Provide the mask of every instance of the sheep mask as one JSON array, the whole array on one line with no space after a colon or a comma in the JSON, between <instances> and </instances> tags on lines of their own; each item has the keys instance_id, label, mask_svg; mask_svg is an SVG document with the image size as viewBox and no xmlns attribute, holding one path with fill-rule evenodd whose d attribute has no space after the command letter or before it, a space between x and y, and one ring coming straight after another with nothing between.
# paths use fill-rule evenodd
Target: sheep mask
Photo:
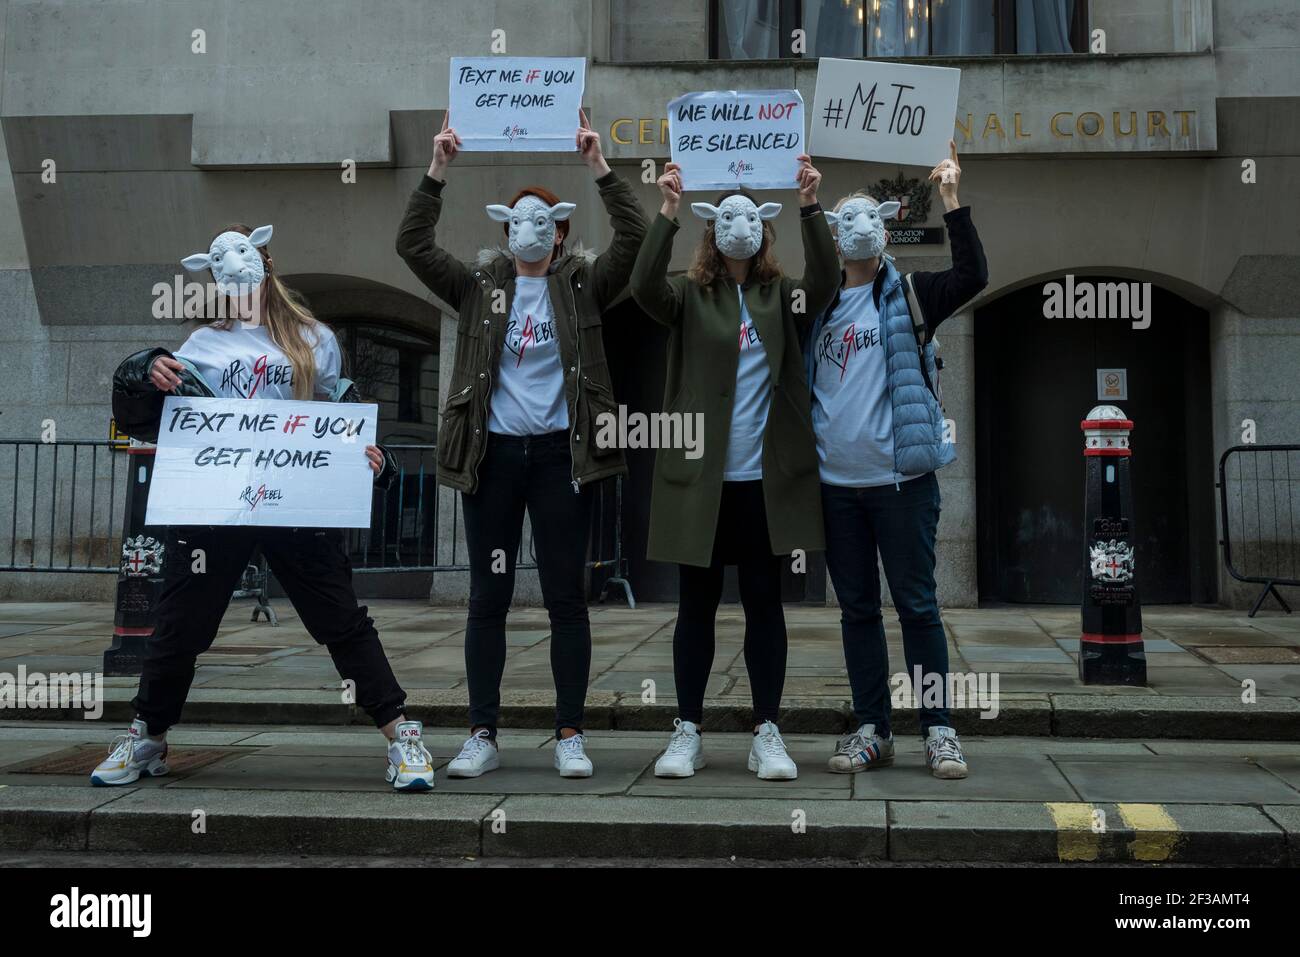
<instances>
[{"instance_id":1,"label":"sheep mask","mask_svg":"<svg viewBox=\"0 0 1300 957\"><path fill-rule=\"evenodd\" d=\"M197 253L184 258L181 263L187 270L194 272L209 269L220 293L235 296L258 287L265 278L265 266L259 249L269 244L273 229L269 224L255 229L248 236L236 231L223 232L214 239L207 253Z\"/></svg>"},{"instance_id":2,"label":"sheep mask","mask_svg":"<svg viewBox=\"0 0 1300 957\"><path fill-rule=\"evenodd\" d=\"M844 260L868 260L879 256L883 253L886 243L884 220L894 217L900 209L900 204L894 200L877 205L866 197L856 197L845 202L837 212L825 212L827 219L837 230L837 244Z\"/></svg>"},{"instance_id":3,"label":"sheep mask","mask_svg":"<svg viewBox=\"0 0 1300 957\"><path fill-rule=\"evenodd\" d=\"M749 198L740 194L734 194L725 198L716 206L706 203L692 203L691 207L696 216L713 222L714 242L718 250L726 257L738 260L747 260L756 255L761 246L763 237L763 220L774 219L782 208L780 203L768 203L758 206Z\"/></svg>"},{"instance_id":4,"label":"sheep mask","mask_svg":"<svg viewBox=\"0 0 1300 957\"><path fill-rule=\"evenodd\" d=\"M508 223L508 244L511 254L525 262L533 263L543 261L554 249L557 222L568 219L576 207L574 203L561 202L551 206L534 195L525 195L516 202L513 208L502 205L487 205L486 210L490 218L496 221Z\"/></svg>"}]
</instances>

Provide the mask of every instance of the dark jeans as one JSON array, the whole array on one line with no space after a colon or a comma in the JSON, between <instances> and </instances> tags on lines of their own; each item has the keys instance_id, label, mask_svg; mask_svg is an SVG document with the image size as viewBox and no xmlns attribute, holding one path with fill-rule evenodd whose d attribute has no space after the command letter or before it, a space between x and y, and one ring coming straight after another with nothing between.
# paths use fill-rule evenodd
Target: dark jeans
<instances>
[{"instance_id":1,"label":"dark jeans","mask_svg":"<svg viewBox=\"0 0 1300 957\"><path fill-rule=\"evenodd\" d=\"M865 488L851 488L822 485L828 568L842 612L842 637L857 726L872 723L883 737L889 734L890 699L888 654L882 618L880 585L876 556L880 556L901 627L908 674L919 703L923 690L914 683L915 670L919 665L923 675L938 675L944 686L942 708L918 707L922 734L931 726L948 726L948 650L936 597L935 545L940 508L938 481L933 472L900 484Z\"/></svg>"},{"instance_id":2,"label":"dark jeans","mask_svg":"<svg viewBox=\"0 0 1300 957\"><path fill-rule=\"evenodd\" d=\"M514 590L516 561L521 540L525 507L530 518L540 584L551 627L550 662L556 689L556 731L570 728L581 731L590 670L591 638L586 597L586 558L592 493L586 487L575 493L572 484L572 462L567 431L521 437L490 433L480 470L477 492L462 496L470 569L470 594L465 643L471 726L488 728L495 737L500 708L500 686L506 658L506 619Z\"/></svg>"},{"instance_id":3,"label":"dark jeans","mask_svg":"<svg viewBox=\"0 0 1300 957\"><path fill-rule=\"evenodd\" d=\"M366 608L358 605L351 581L351 567L340 530L308 528L195 527L170 527L165 542L165 571L155 631L148 641L138 693L133 703L137 715L146 721L150 735L159 735L178 722L194 676L196 658L211 646L231 596L253 552L258 545L312 638L327 647L341 677L355 683L355 700L380 728L402 715L406 697L397 682ZM194 572L195 549L203 552L204 571Z\"/></svg>"},{"instance_id":4,"label":"dark jeans","mask_svg":"<svg viewBox=\"0 0 1300 957\"><path fill-rule=\"evenodd\" d=\"M705 568L679 564L679 608L673 643L675 684L680 718L698 724L702 721L705 692L715 653L715 618L723 588L725 565L737 565L739 591L745 616L744 655L751 688L754 723L777 720L786 669L787 637L781 597L780 569L784 557L772 555L761 481L724 482L711 565Z\"/></svg>"}]
</instances>

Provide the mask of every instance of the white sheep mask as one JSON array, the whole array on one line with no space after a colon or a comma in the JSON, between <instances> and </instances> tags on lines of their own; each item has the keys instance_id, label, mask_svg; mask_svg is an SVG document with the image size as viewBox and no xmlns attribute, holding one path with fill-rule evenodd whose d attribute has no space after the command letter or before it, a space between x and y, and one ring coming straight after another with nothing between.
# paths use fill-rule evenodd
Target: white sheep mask
<instances>
[{"instance_id":1,"label":"white sheep mask","mask_svg":"<svg viewBox=\"0 0 1300 957\"><path fill-rule=\"evenodd\" d=\"M271 224L256 228L248 235L235 231L223 232L213 240L208 253L197 253L184 258L181 264L188 270L193 272L209 269L220 293L232 296L239 295L258 287L265 277L265 267L259 248L269 244L273 230Z\"/></svg>"},{"instance_id":2,"label":"white sheep mask","mask_svg":"<svg viewBox=\"0 0 1300 957\"><path fill-rule=\"evenodd\" d=\"M900 209L900 203L893 201L877 204L863 196L847 200L837 212L826 212L825 214L831 225L837 228L837 244L844 260L868 260L882 255L886 244L884 220L894 217Z\"/></svg>"},{"instance_id":3,"label":"white sheep mask","mask_svg":"<svg viewBox=\"0 0 1300 957\"><path fill-rule=\"evenodd\" d=\"M699 217L713 222L714 242L718 250L726 257L738 260L748 260L759 252L763 237L763 221L775 218L782 208L780 203L768 203L758 206L749 198L741 194L734 194L723 199L718 206L697 202L691 204L692 211Z\"/></svg>"},{"instance_id":4,"label":"white sheep mask","mask_svg":"<svg viewBox=\"0 0 1300 957\"><path fill-rule=\"evenodd\" d=\"M486 210L492 220L508 223L508 244L511 254L525 262L533 263L543 261L555 247L556 222L568 219L576 207L574 203L561 202L552 206L535 196L525 195L516 202L513 208L502 205L487 205Z\"/></svg>"}]
</instances>

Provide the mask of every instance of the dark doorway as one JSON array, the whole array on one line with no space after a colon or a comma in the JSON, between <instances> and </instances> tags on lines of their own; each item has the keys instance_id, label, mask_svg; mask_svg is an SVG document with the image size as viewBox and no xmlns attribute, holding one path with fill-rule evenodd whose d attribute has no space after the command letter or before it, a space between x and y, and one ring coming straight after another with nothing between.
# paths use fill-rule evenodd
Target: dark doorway
<instances>
[{"instance_id":1,"label":"dark doorway","mask_svg":"<svg viewBox=\"0 0 1300 957\"><path fill-rule=\"evenodd\" d=\"M1149 328L1135 330L1130 319L1044 318L1044 283L1036 283L975 310L975 332L979 587L982 602L1077 604L1081 597L1084 490L1081 421L1102 400L1119 406L1136 425L1132 437L1138 583L1144 603L1214 602L1215 598L1213 464L1211 440L1208 313L1183 299L1153 285ZM1098 400L1097 369L1127 369L1127 399ZM1075 283L1128 282L1114 277L1075 276Z\"/></svg>"}]
</instances>

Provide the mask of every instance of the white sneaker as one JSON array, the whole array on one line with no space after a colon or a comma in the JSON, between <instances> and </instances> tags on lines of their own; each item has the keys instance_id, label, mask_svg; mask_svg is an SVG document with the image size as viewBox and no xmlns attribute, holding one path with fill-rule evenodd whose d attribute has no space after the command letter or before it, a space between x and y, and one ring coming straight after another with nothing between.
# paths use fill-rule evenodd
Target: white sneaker
<instances>
[{"instance_id":1,"label":"white sneaker","mask_svg":"<svg viewBox=\"0 0 1300 957\"><path fill-rule=\"evenodd\" d=\"M141 776L165 776L169 770L165 762L168 749L165 739L160 741L148 737L146 722L138 718L132 722L126 733L114 739L109 756L92 771L90 779L93 786L114 786L134 783Z\"/></svg>"},{"instance_id":2,"label":"white sneaker","mask_svg":"<svg viewBox=\"0 0 1300 957\"><path fill-rule=\"evenodd\" d=\"M555 767L563 778L582 778L591 777L593 773L593 764L584 752L584 736L580 733L567 738L557 740L554 761Z\"/></svg>"},{"instance_id":3,"label":"white sneaker","mask_svg":"<svg viewBox=\"0 0 1300 957\"><path fill-rule=\"evenodd\" d=\"M396 739L389 744L386 779L398 791L427 791L434 789L435 777L430 752L423 746L421 737L422 725L419 721L405 721L398 724L396 730Z\"/></svg>"},{"instance_id":4,"label":"white sneaker","mask_svg":"<svg viewBox=\"0 0 1300 957\"><path fill-rule=\"evenodd\" d=\"M829 760L828 765L830 771L838 773L853 773L893 764L895 752L894 741L892 734L887 738L877 735L874 724L865 724L852 734L838 742L836 751Z\"/></svg>"},{"instance_id":5,"label":"white sneaker","mask_svg":"<svg viewBox=\"0 0 1300 957\"><path fill-rule=\"evenodd\" d=\"M777 727L773 722L767 721L762 724L754 737L747 764L749 770L757 773L758 778L764 780L793 780L797 778L797 766L789 756Z\"/></svg>"},{"instance_id":6,"label":"white sneaker","mask_svg":"<svg viewBox=\"0 0 1300 957\"><path fill-rule=\"evenodd\" d=\"M928 729L926 737L926 750L927 762L934 776L943 779L962 779L967 777L968 769L962 752L957 734L951 727L941 726L934 726Z\"/></svg>"},{"instance_id":7,"label":"white sneaker","mask_svg":"<svg viewBox=\"0 0 1300 957\"><path fill-rule=\"evenodd\" d=\"M676 718L674 722L674 729L667 747L661 756L656 762L654 772L656 777L681 778L693 776L694 772L706 766L706 761L702 749L702 737L697 726L692 722Z\"/></svg>"},{"instance_id":8,"label":"white sneaker","mask_svg":"<svg viewBox=\"0 0 1300 957\"><path fill-rule=\"evenodd\" d=\"M499 768L499 753L496 744L491 740L487 729L478 729L464 744L458 755L447 766L447 776L454 778L475 778L485 773Z\"/></svg>"}]
</instances>

